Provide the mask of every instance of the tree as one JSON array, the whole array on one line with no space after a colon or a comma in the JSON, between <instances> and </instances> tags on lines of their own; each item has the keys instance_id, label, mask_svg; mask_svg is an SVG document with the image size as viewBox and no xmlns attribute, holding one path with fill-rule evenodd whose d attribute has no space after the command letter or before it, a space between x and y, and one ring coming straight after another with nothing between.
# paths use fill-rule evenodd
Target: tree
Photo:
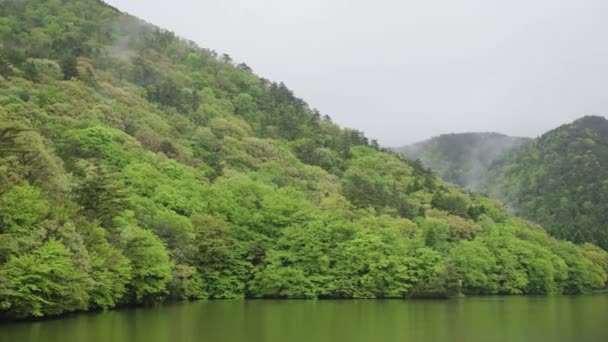
<instances>
[{"instance_id":1,"label":"tree","mask_svg":"<svg viewBox=\"0 0 608 342\"><path fill-rule=\"evenodd\" d=\"M431 203L433 206L446 211L454 215L468 218L468 214L469 204L467 199L464 195L456 193L451 192L438 191L434 195Z\"/></svg>"},{"instance_id":2,"label":"tree","mask_svg":"<svg viewBox=\"0 0 608 342\"><path fill-rule=\"evenodd\" d=\"M205 215L193 215L192 222L195 232L193 261L202 277L202 281L206 284L206 291L211 298L236 298L243 297L245 293L245 284L250 266L243 258L241 248L231 236L226 222L220 219Z\"/></svg>"},{"instance_id":3,"label":"tree","mask_svg":"<svg viewBox=\"0 0 608 342\"><path fill-rule=\"evenodd\" d=\"M0 232L4 232L16 234L28 234L33 225L41 219L48 211L49 205L47 201L43 198L39 189L26 185L21 186L15 186L0 196Z\"/></svg>"},{"instance_id":4,"label":"tree","mask_svg":"<svg viewBox=\"0 0 608 342\"><path fill-rule=\"evenodd\" d=\"M85 284L86 275L75 268L68 250L59 242L55 240L51 240L31 253L11 258L2 268L0 272L7 283L0 294L0 307L4 313L10 316L19 317L54 315L77 310L83 310L87 309L88 297Z\"/></svg>"},{"instance_id":5,"label":"tree","mask_svg":"<svg viewBox=\"0 0 608 342\"><path fill-rule=\"evenodd\" d=\"M134 226L122 227L121 238L124 248L124 254L130 260L132 269L132 280L127 287L128 289L129 298L135 303L139 303L155 301L160 299L167 294L167 286L172 276L172 264L168 253L165 247L162 243L152 232Z\"/></svg>"},{"instance_id":6,"label":"tree","mask_svg":"<svg viewBox=\"0 0 608 342\"><path fill-rule=\"evenodd\" d=\"M494 254L479 240L473 241L462 241L450 252L450 263L454 266L454 270L459 281L462 281L462 289L465 294L492 294L498 292L498 287L497 280L498 276L495 272L497 271L496 260Z\"/></svg>"},{"instance_id":7,"label":"tree","mask_svg":"<svg viewBox=\"0 0 608 342\"><path fill-rule=\"evenodd\" d=\"M111 226L113 218L128 208L128 193L125 189L125 186L121 179L104 165L90 163L83 160L77 163L83 175L76 187L75 192L76 201L82 206L86 216L90 219L97 220L104 226L108 227Z\"/></svg>"},{"instance_id":8,"label":"tree","mask_svg":"<svg viewBox=\"0 0 608 342\"><path fill-rule=\"evenodd\" d=\"M124 298L127 293L127 288L132 279L132 268L130 260L122 254L123 252L111 245L107 239L107 234L105 230L94 225L81 222L78 231L83 238L90 261L90 277L92 281L89 291L91 308L100 308L105 309L112 308L124 301Z\"/></svg>"},{"instance_id":9,"label":"tree","mask_svg":"<svg viewBox=\"0 0 608 342\"><path fill-rule=\"evenodd\" d=\"M77 65L77 59L73 56L69 55L64 57L60 60L60 65L63 72L63 79L65 80L69 80L71 79L79 76Z\"/></svg>"},{"instance_id":10,"label":"tree","mask_svg":"<svg viewBox=\"0 0 608 342\"><path fill-rule=\"evenodd\" d=\"M31 61L29 61L25 63L23 67L24 75L26 78L34 82L38 82L40 76L35 64Z\"/></svg>"},{"instance_id":11,"label":"tree","mask_svg":"<svg viewBox=\"0 0 608 342\"><path fill-rule=\"evenodd\" d=\"M404 255L405 249L401 246L382 241L379 236L368 233L362 232L354 238L339 246L335 258L336 267L333 273L335 278L331 284L334 296L350 298L377 298L390 297L397 298L406 296L415 280L411 271L413 260Z\"/></svg>"},{"instance_id":12,"label":"tree","mask_svg":"<svg viewBox=\"0 0 608 342\"><path fill-rule=\"evenodd\" d=\"M209 295L206 291L206 285L200 273L198 272L196 267L185 264L177 264L173 269L172 281L169 285L170 297L178 299L203 299L208 298Z\"/></svg>"}]
</instances>

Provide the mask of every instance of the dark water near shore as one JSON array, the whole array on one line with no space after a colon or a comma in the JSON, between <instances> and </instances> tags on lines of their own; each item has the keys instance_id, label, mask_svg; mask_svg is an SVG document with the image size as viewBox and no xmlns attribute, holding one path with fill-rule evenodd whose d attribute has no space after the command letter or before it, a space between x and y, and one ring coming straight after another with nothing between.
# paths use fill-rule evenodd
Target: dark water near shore
<instances>
[{"instance_id":1,"label":"dark water near shore","mask_svg":"<svg viewBox=\"0 0 608 342\"><path fill-rule=\"evenodd\" d=\"M0 324L0 341L22 342L45 341L95 342L106 341L121 342L194 341L231 342L235 341L272 342L379 341L437 341L488 342L497 341L608 342L608 294L583 296L525 297L481 297L440 301L389 300L297 301L272 301L266 300L240 301L207 301L162 305L153 307L74 315L52 320Z\"/></svg>"}]
</instances>

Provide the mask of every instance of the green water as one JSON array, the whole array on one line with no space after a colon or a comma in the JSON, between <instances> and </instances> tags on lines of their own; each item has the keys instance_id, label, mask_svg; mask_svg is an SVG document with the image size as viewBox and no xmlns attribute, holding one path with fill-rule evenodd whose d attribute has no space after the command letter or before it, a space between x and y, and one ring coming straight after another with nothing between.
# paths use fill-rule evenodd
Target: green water
<instances>
[{"instance_id":1,"label":"green water","mask_svg":"<svg viewBox=\"0 0 608 342\"><path fill-rule=\"evenodd\" d=\"M608 342L608 295L524 297L483 297L441 301L374 300L312 301L207 301L87 314L79 314L53 320L0 324L0 341L22 342L39 341L86 342L109 341L117 342L196 341L230 342L237 341L268 342L379 341L441 341L486 342L497 341Z\"/></svg>"}]
</instances>

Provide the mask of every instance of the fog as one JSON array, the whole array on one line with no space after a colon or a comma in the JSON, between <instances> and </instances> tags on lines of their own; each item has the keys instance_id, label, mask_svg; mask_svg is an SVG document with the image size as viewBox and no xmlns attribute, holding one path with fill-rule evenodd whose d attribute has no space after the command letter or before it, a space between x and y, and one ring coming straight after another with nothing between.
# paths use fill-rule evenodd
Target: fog
<instances>
[{"instance_id":1,"label":"fog","mask_svg":"<svg viewBox=\"0 0 608 342\"><path fill-rule=\"evenodd\" d=\"M534 140L518 137L512 137L499 134L485 133L481 134L444 134L437 138L394 149L410 159L418 159L426 166L438 174L443 179L462 186L472 191L485 191L484 186L487 181L485 178L493 163L501 159L509 152Z\"/></svg>"},{"instance_id":2,"label":"fog","mask_svg":"<svg viewBox=\"0 0 608 342\"><path fill-rule=\"evenodd\" d=\"M358 0L208 0L204 1L184 0L107 0L109 4L220 53L227 53L237 62L245 62L260 76L276 81L282 81L300 97L341 125L358 129L387 146L403 145L443 133L475 131L494 131L517 136L533 136L584 115L605 115L608 111L608 45L605 40L608 35L608 2L600 0L463 0L459 1L441 0L413 1L385 0L368 1Z\"/></svg>"}]
</instances>

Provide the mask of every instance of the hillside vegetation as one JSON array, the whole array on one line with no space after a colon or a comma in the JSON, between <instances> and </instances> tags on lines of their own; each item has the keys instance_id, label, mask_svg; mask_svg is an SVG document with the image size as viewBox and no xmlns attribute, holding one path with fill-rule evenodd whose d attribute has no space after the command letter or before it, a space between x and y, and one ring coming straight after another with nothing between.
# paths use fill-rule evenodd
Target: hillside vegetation
<instances>
[{"instance_id":1,"label":"hillside vegetation","mask_svg":"<svg viewBox=\"0 0 608 342\"><path fill-rule=\"evenodd\" d=\"M497 133L453 133L451 134L444 134L415 144L394 148L394 151L409 159L421 161L424 166L429 168L446 181L460 185L472 191L479 190L480 182L494 161L501 159L507 152L532 140L528 138L513 137Z\"/></svg>"},{"instance_id":2,"label":"hillside vegetation","mask_svg":"<svg viewBox=\"0 0 608 342\"><path fill-rule=\"evenodd\" d=\"M244 298L359 298L445 297L457 294L524 294L583 293L606 287L608 254L592 244L579 245L550 238L541 227L508 215L500 202L472 194L440 180L418 163L406 161L395 154L384 152L356 130L342 129L298 99L286 86L257 77L246 64L234 65L229 56L206 50L94 0L5 0L0 2L0 313L3 319L57 315L74 311L106 309L121 305L149 303L169 299Z\"/></svg>"},{"instance_id":3,"label":"hillside vegetation","mask_svg":"<svg viewBox=\"0 0 608 342\"><path fill-rule=\"evenodd\" d=\"M592 242L608 249L608 121L604 117L588 116L557 128L544 134L533 142L513 151L492 166L485 178L483 190L506 201L519 214L543 225L554 236L576 242Z\"/></svg>"}]
</instances>

